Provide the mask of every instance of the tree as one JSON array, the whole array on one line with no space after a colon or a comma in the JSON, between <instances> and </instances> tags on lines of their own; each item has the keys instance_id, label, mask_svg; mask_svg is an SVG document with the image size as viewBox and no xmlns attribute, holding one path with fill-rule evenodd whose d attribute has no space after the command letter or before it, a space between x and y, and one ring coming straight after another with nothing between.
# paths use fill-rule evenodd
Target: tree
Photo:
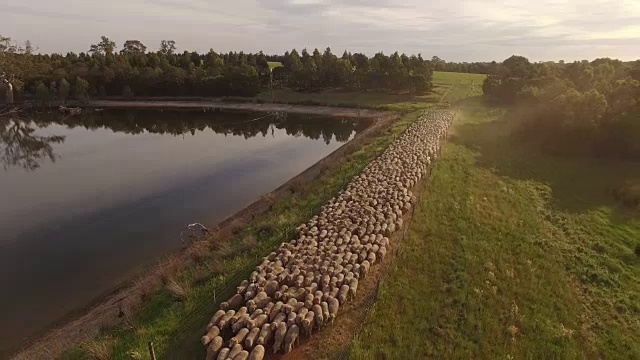
<instances>
[{"instance_id":1,"label":"tree","mask_svg":"<svg viewBox=\"0 0 640 360\"><path fill-rule=\"evenodd\" d=\"M64 103L65 103L68 97L70 90L70 86L69 82L65 79L63 78L60 82L59 86L58 87L58 99Z\"/></svg>"},{"instance_id":2,"label":"tree","mask_svg":"<svg viewBox=\"0 0 640 360\"><path fill-rule=\"evenodd\" d=\"M40 104L41 107L46 107L48 104L50 99L50 95L49 90L43 82L39 82L36 87L36 98Z\"/></svg>"},{"instance_id":3,"label":"tree","mask_svg":"<svg viewBox=\"0 0 640 360\"><path fill-rule=\"evenodd\" d=\"M173 55L176 49L176 42L173 40L162 40L160 46L160 53L166 55Z\"/></svg>"},{"instance_id":4,"label":"tree","mask_svg":"<svg viewBox=\"0 0 640 360\"><path fill-rule=\"evenodd\" d=\"M33 48L32 44L30 40L26 40L24 46L24 53L28 55L30 55L32 54L34 49Z\"/></svg>"},{"instance_id":5,"label":"tree","mask_svg":"<svg viewBox=\"0 0 640 360\"><path fill-rule=\"evenodd\" d=\"M112 55L116 47L116 43L105 36L101 36L101 41L97 44L91 45L89 52L95 55Z\"/></svg>"},{"instance_id":6,"label":"tree","mask_svg":"<svg viewBox=\"0 0 640 360\"><path fill-rule=\"evenodd\" d=\"M121 54L143 54L146 52L147 48L143 43L138 40L126 40L121 51L120 50Z\"/></svg>"},{"instance_id":7,"label":"tree","mask_svg":"<svg viewBox=\"0 0 640 360\"><path fill-rule=\"evenodd\" d=\"M77 77L74 84L74 96L76 100L83 102L87 100L87 93L89 89L89 83L84 79L80 77Z\"/></svg>"},{"instance_id":8,"label":"tree","mask_svg":"<svg viewBox=\"0 0 640 360\"><path fill-rule=\"evenodd\" d=\"M127 84L123 89L122 94L123 98L128 99L132 99L134 96L134 94L130 87Z\"/></svg>"}]
</instances>

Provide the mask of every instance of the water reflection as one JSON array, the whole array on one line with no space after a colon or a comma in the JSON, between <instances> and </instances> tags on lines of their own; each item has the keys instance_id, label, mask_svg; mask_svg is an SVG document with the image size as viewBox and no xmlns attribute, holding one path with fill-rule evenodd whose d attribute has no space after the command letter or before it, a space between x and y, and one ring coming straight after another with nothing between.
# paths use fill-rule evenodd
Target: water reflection
<instances>
[{"instance_id":1,"label":"water reflection","mask_svg":"<svg viewBox=\"0 0 640 360\"><path fill-rule=\"evenodd\" d=\"M56 158L52 144L58 144L65 141L66 136L40 136L33 133L37 130L31 122L26 122L21 120L5 119L0 118L0 160L5 170L13 166L21 167L29 171L33 171L40 167L40 161L48 159L54 163Z\"/></svg>"},{"instance_id":2,"label":"water reflection","mask_svg":"<svg viewBox=\"0 0 640 360\"><path fill-rule=\"evenodd\" d=\"M36 134L37 130L56 124L65 126L70 129L83 128L88 130L109 129L116 133L134 134L155 134L181 136L211 130L217 134L241 136L247 139L258 136L274 136L275 129L285 130L287 135L304 137L315 140L322 139L328 146L334 138L339 143L348 142L354 131L358 133L369 126L371 122L353 119L327 119L326 117L280 113L261 115L233 112L155 111L151 110L111 110L105 113L95 113L72 117L63 117L55 115L41 115L29 120L10 118L4 119L0 118L0 144L2 165L6 171L10 167L21 167L29 171L34 171L40 167L41 162L48 160L55 162L57 156L53 145L63 143L67 137L58 135L45 136Z\"/></svg>"}]
</instances>

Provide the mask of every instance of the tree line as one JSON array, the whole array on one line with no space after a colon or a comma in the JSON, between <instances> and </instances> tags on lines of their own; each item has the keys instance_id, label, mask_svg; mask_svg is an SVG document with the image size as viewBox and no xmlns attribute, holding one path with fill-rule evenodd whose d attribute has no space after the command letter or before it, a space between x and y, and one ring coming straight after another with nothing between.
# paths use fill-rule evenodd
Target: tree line
<instances>
[{"instance_id":1,"label":"tree line","mask_svg":"<svg viewBox=\"0 0 640 360\"><path fill-rule=\"evenodd\" d=\"M434 71L449 72L467 73L488 74L494 73L497 69L499 64L495 61L489 62L448 62L443 60L436 56L433 56L431 60L431 65Z\"/></svg>"},{"instance_id":2,"label":"tree line","mask_svg":"<svg viewBox=\"0 0 640 360\"><path fill-rule=\"evenodd\" d=\"M61 54L35 54L31 44L20 46L12 42L10 38L0 36L0 74L4 73L13 85L17 99L33 98L45 104L51 100L64 101L68 99L84 100L91 98L118 96L129 98L136 96L254 96L269 86L293 88L302 91L318 91L324 89L349 89L425 93L432 89L432 69L429 61L418 55L409 56L396 53L389 55L379 53L371 57L358 53L352 54L345 51L341 57L334 55L329 47L321 54L317 49L310 53L305 49L299 52L295 49L282 55L272 55L238 52L218 53L212 50L204 54L196 52L177 52L175 40L162 40L158 51L151 51L139 40L127 40L119 51L115 42L104 36L86 52Z\"/></svg>"},{"instance_id":3,"label":"tree line","mask_svg":"<svg viewBox=\"0 0 640 360\"><path fill-rule=\"evenodd\" d=\"M519 133L528 139L538 142L548 151L560 154L590 155L640 159L640 60L629 62L606 58L600 58L592 61L532 63L527 58L520 56L512 56L501 63L484 81L483 88L485 96L490 100L513 105L522 120Z\"/></svg>"}]
</instances>

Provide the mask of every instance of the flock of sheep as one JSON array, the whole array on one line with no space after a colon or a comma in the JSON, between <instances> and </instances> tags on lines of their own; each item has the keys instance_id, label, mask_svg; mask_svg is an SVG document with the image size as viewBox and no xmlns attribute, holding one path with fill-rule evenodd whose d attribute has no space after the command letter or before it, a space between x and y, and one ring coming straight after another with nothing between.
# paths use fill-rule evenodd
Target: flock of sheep
<instances>
[{"instance_id":1,"label":"flock of sheep","mask_svg":"<svg viewBox=\"0 0 640 360\"><path fill-rule=\"evenodd\" d=\"M383 259L389 248L389 236L403 226L403 215L410 211L417 201L410 191L425 174L438 153L440 141L445 135L454 117L450 112L428 112L412 125L378 158L370 163L361 174L353 178L346 188L322 207L321 212L299 227L299 237L281 245L277 251L269 254L249 277L240 284L235 295L220 305L220 309L213 316L201 341L207 348L206 360L259 360L264 358L267 346L271 347L273 352L290 352L302 336L310 336L313 330L334 322L341 306L357 295L359 281L366 277L370 267Z\"/></svg>"}]
</instances>

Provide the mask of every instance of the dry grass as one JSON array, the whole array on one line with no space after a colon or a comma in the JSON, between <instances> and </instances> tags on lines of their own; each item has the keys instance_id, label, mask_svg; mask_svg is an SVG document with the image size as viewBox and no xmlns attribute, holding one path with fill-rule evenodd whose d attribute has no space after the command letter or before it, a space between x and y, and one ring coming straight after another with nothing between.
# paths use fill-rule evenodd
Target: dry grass
<instances>
[{"instance_id":1,"label":"dry grass","mask_svg":"<svg viewBox=\"0 0 640 360\"><path fill-rule=\"evenodd\" d=\"M303 181L299 179L296 179L290 183L289 190L290 190L292 194L300 193L304 191L306 187Z\"/></svg>"},{"instance_id":2,"label":"dry grass","mask_svg":"<svg viewBox=\"0 0 640 360\"><path fill-rule=\"evenodd\" d=\"M250 235L248 235L241 241L239 245L239 249L242 251L246 251L255 249L259 245L258 242L254 236Z\"/></svg>"},{"instance_id":3,"label":"dry grass","mask_svg":"<svg viewBox=\"0 0 640 360\"><path fill-rule=\"evenodd\" d=\"M89 341L84 344L84 349L91 359L96 360L109 360L113 358L113 347L114 343L112 338L102 338L98 339Z\"/></svg>"},{"instance_id":4,"label":"dry grass","mask_svg":"<svg viewBox=\"0 0 640 360\"><path fill-rule=\"evenodd\" d=\"M215 253L221 257L223 258L227 258L233 256L236 252L236 251L228 241L223 241L225 242L219 242L215 244Z\"/></svg>"},{"instance_id":5,"label":"dry grass","mask_svg":"<svg viewBox=\"0 0 640 360\"><path fill-rule=\"evenodd\" d=\"M186 253L188 257L197 263L201 263L211 256L211 252L212 244L209 240L202 240L195 242L187 248Z\"/></svg>"},{"instance_id":6,"label":"dry grass","mask_svg":"<svg viewBox=\"0 0 640 360\"><path fill-rule=\"evenodd\" d=\"M186 300L190 293L190 288L188 285L180 283L171 277L166 283L165 288L170 295L177 300L182 301Z\"/></svg>"},{"instance_id":7,"label":"dry grass","mask_svg":"<svg viewBox=\"0 0 640 360\"><path fill-rule=\"evenodd\" d=\"M213 259L212 261L197 269L194 275L193 282L194 285L198 285L203 284L207 282L214 277L223 274L225 269L224 265L221 261L217 259Z\"/></svg>"},{"instance_id":8,"label":"dry grass","mask_svg":"<svg viewBox=\"0 0 640 360\"><path fill-rule=\"evenodd\" d=\"M164 262L160 263L158 266L158 272L163 282L167 283L166 282L175 275L179 273L182 268L182 261L178 254L171 254L166 257Z\"/></svg>"}]
</instances>

